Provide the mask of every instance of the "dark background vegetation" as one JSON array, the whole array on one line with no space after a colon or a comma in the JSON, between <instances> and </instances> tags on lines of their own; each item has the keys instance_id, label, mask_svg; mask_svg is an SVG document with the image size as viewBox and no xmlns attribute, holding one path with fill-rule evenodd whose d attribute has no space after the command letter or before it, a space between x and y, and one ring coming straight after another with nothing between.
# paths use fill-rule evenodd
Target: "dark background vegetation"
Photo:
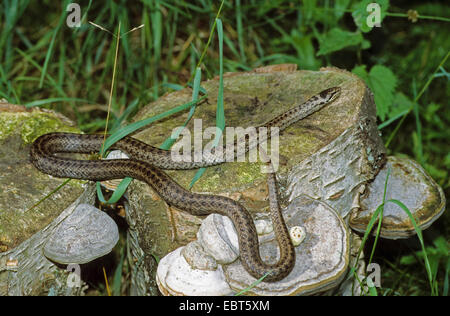
<instances>
[{"instance_id":1,"label":"dark background vegetation","mask_svg":"<svg viewBox=\"0 0 450 316\"><path fill-rule=\"evenodd\" d=\"M270 64L295 63L302 69L318 70L321 66L335 66L352 71L363 78L375 94L381 134L390 154L407 155L417 160L445 190L446 196L450 196L450 157L449 58L450 44L449 37L450 7L448 1L377 1L383 8L381 27L369 29L364 24L367 1L328 1L237 0L224 2L220 14L224 29L224 71L243 71ZM144 23L142 28L129 33L121 38L116 70L117 74L111 109L110 124L126 123L138 109L179 85L184 86L189 82L197 66L201 66L204 80L219 73L217 35L213 32L211 43L207 45L221 1L209 0L78 1L83 18L81 27L73 29L66 26L66 1L27 1L3 0L0 6L0 97L13 103L50 108L61 112L74 120L83 131L89 133L104 130L115 56L115 38L87 22L91 21L115 33L121 22L121 34ZM423 256L416 237L403 241L380 241L373 261L381 264L382 284L378 295L448 295L450 217L448 210L424 235L436 288L431 291L423 261ZM125 271L122 275L122 283L127 283Z\"/></svg>"}]
</instances>

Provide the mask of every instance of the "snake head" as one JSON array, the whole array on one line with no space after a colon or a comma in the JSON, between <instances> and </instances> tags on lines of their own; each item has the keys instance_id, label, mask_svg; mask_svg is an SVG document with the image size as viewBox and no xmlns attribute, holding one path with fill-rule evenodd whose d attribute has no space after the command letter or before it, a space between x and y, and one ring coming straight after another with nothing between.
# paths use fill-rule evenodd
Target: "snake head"
<instances>
[{"instance_id":1,"label":"snake head","mask_svg":"<svg viewBox=\"0 0 450 316\"><path fill-rule=\"evenodd\" d=\"M327 103L334 101L340 94L341 90L341 88L339 87L331 87L333 88L329 88L320 92L320 97Z\"/></svg>"}]
</instances>

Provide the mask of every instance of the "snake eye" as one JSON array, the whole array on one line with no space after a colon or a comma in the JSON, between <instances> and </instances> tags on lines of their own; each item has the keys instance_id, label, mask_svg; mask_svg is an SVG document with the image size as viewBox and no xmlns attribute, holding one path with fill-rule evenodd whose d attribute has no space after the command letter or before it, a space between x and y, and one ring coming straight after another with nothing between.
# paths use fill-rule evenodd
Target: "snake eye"
<instances>
[{"instance_id":1,"label":"snake eye","mask_svg":"<svg viewBox=\"0 0 450 316\"><path fill-rule=\"evenodd\" d=\"M320 92L320 97L324 99L331 100L334 96L340 92L340 88L338 87L334 87L327 89Z\"/></svg>"},{"instance_id":2,"label":"snake eye","mask_svg":"<svg viewBox=\"0 0 450 316\"><path fill-rule=\"evenodd\" d=\"M320 97L324 99L328 97L329 97L330 93L332 92L332 88L324 90L321 92L320 93Z\"/></svg>"}]
</instances>

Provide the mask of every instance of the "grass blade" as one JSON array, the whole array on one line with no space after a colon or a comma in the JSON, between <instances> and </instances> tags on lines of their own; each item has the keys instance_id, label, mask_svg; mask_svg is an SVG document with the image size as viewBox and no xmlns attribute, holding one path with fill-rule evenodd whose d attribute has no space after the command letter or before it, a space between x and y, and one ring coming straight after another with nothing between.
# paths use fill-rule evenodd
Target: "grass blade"
<instances>
[{"instance_id":1,"label":"grass blade","mask_svg":"<svg viewBox=\"0 0 450 316\"><path fill-rule=\"evenodd\" d=\"M201 97L201 98L182 105L158 115L133 123L122 128L118 130L106 139L103 148L103 153L111 147L117 141L143 127L173 114L191 107L192 106L207 97L205 96ZM108 201L106 201L101 191L101 187L99 182L97 182L97 193L99 200L103 203L113 204L117 202L125 192L128 186L131 182L132 178L126 177L121 181L112 195Z\"/></svg>"},{"instance_id":2,"label":"grass blade","mask_svg":"<svg viewBox=\"0 0 450 316\"><path fill-rule=\"evenodd\" d=\"M384 187L383 198L382 203L380 206L378 225L376 233L374 242L372 248L371 254L369 260L369 265L372 261L378 239L380 235L382 222L384 210L384 205L385 205L387 189L389 176L390 176L391 170L391 169L389 165L387 172Z\"/></svg>"},{"instance_id":3,"label":"grass blade","mask_svg":"<svg viewBox=\"0 0 450 316\"><path fill-rule=\"evenodd\" d=\"M56 37L65 19L65 14L62 14L59 20L59 22L56 28L54 29L50 42L46 55L42 69L39 85L39 89L43 87L44 79L47 72L48 67L50 59L52 55L54 48ZM63 9L65 9L70 1L67 0L62 3Z\"/></svg>"},{"instance_id":4,"label":"grass blade","mask_svg":"<svg viewBox=\"0 0 450 316\"><path fill-rule=\"evenodd\" d=\"M148 125L162 119L189 108L194 104L198 103L206 98L208 96L203 96L198 99L184 104L183 104L163 113L154 116L140 121L135 122L124 127L109 136L105 142L104 151L108 150L115 142Z\"/></svg>"},{"instance_id":5,"label":"grass blade","mask_svg":"<svg viewBox=\"0 0 450 316\"><path fill-rule=\"evenodd\" d=\"M125 177L119 184L116 188L111 196L108 200L105 199L101 189L101 185L100 182L96 182L97 195L100 202L107 204L112 204L117 203L126 191L128 187L132 180L132 178L130 177Z\"/></svg>"},{"instance_id":6,"label":"grass blade","mask_svg":"<svg viewBox=\"0 0 450 316\"><path fill-rule=\"evenodd\" d=\"M55 42L56 36L59 30L59 27L57 27L53 32L53 33L47 53L45 59L42 69L39 85L39 88L42 88L45 76L53 49L54 44Z\"/></svg>"},{"instance_id":7,"label":"grass blade","mask_svg":"<svg viewBox=\"0 0 450 316\"><path fill-rule=\"evenodd\" d=\"M187 118L182 127L178 128L178 129L175 133L165 140L163 144L159 147L162 149L169 150L174 143L175 142L182 131L190 121L195 111L196 107L196 103L194 103L191 107ZM197 68L196 73L194 79L194 86L193 90L192 99L193 101L197 99L200 90L201 74L201 68Z\"/></svg>"},{"instance_id":8,"label":"grass blade","mask_svg":"<svg viewBox=\"0 0 450 316\"><path fill-rule=\"evenodd\" d=\"M397 205L402 208L402 209L408 216L412 223L415 230L421 246L424 256L425 267L427 272L428 277L432 295L438 295L435 291L435 287L433 279L433 275L430 263L427 254L424 243L422 232L409 209L400 201L395 199L391 199L385 202L388 202L393 203Z\"/></svg>"},{"instance_id":9,"label":"grass blade","mask_svg":"<svg viewBox=\"0 0 450 316\"><path fill-rule=\"evenodd\" d=\"M380 234L383 215L387 189L388 180L390 175L390 168L388 168L384 188L383 199L381 204L377 208L373 214L367 226L359 249L358 250L357 257L355 261L355 266L351 269L354 276L360 285L362 290L364 290L363 280L360 280L356 272L359 259L361 255L368 238L374 226L377 219L378 219L378 223L375 240L372 249L368 264L370 264L375 251L376 245ZM369 286L369 295L373 295L372 294L370 286Z\"/></svg>"},{"instance_id":10,"label":"grass blade","mask_svg":"<svg viewBox=\"0 0 450 316\"><path fill-rule=\"evenodd\" d=\"M241 12L242 12L241 6L241 2L240 0L236 0L236 23L237 29L238 39L240 54L241 63L246 64L245 46L244 41L243 31L242 22L242 16Z\"/></svg>"},{"instance_id":11,"label":"grass blade","mask_svg":"<svg viewBox=\"0 0 450 316\"><path fill-rule=\"evenodd\" d=\"M448 296L449 294L449 281L450 263L450 258L448 258L446 264L445 273L443 289L443 296Z\"/></svg>"},{"instance_id":12,"label":"grass blade","mask_svg":"<svg viewBox=\"0 0 450 316\"><path fill-rule=\"evenodd\" d=\"M122 273L124 265L125 257L125 247L121 248L121 253L120 260L115 270L113 279L112 290L112 295L115 296L119 296L121 295L122 277Z\"/></svg>"},{"instance_id":13,"label":"grass blade","mask_svg":"<svg viewBox=\"0 0 450 316\"><path fill-rule=\"evenodd\" d=\"M41 106L46 104L58 102L67 102L72 101L88 103L94 104L95 102L88 100L87 99L62 97L63 98L51 98L39 100L36 100L25 104L26 107L28 108L37 106Z\"/></svg>"},{"instance_id":14,"label":"grass blade","mask_svg":"<svg viewBox=\"0 0 450 316\"><path fill-rule=\"evenodd\" d=\"M217 103L216 118L216 125L220 132L216 134L216 138L215 138L213 146L217 146L222 136L222 133L225 127L225 121L224 108L223 97L224 99L223 92L224 88L223 87L223 30L222 21L217 18L216 21L218 33L219 41L219 62L220 66L219 81L219 86ZM189 188L192 188L193 186L203 174L205 172L205 168L200 168L196 173L190 183Z\"/></svg>"},{"instance_id":15,"label":"grass blade","mask_svg":"<svg viewBox=\"0 0 450 316\"><path fill-rule=\"evenodd\" d=\"M244 294L256 286L264 280L272 271L269 271L264 274L264 275L249 286L246 288L235 294L234 296L240 296Z\"/></svg>"},{"instance_id":16,"label":"grass blade","mask_svg":"<svg viewBox=\"0 0 450 316\"><path fill-rule=\"evenodd\" d=\"M127 106L125 111L123 112L121 116L114 121L114 123L110 129L111 133L115 132L120 126L137 107L139 103L139 98L136 98Z\"/></svg>"}]
</instances>

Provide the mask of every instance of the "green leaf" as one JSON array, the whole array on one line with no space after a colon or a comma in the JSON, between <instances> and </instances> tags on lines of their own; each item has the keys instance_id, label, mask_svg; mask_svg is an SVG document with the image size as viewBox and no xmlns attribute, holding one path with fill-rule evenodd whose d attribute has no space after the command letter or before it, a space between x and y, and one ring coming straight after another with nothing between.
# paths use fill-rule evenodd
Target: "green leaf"
<instances>
[{"instance_id":1,"label":"green leaf","mask_svg":"<svg viewBox=\"0 0 450 316\"><path fill-rule=\"evenodd\" d=\"M438 253L444 257L448 257L450 254L450 246L444 236L440 236L433 240L433 243Z\"/></svg>"},{"instance_id":2,"label":"green leaf","mask_svg":"<svg viewBox=\"0 0 450 316\"><path fill-rule=\"evenodd\" d=\"M187 109L206 97L205 95L199 99L183 104L165 112L140 121L135 122L120 129L115 132L108 137L104 145L103 149L102 154L117 141L139 129L147 125L176 113ZM99 199L102 203L106 203L111 204L117 202L126 190L128 186L131 182L132 178L126 177L121 181L111 197L108 201L105 200L101 190L100 184L97 181L97 194Z\"/></svg>"},{"instance_id":3,"label":"green leaf","mask_svg":"<svg viewBox=\"0 0 450 316\"><path fill-rule=\"evenodd\" d=\"M273 270L271 270L267 272L261 277L249 286L246 288L235 294L234 296L240 296L244 294L256 286L264 280L272 271Z\"/></svg>"},{"instance_id":4,"label":"green leaf","mask_svg":"<svg viewBox=\"0 0 450 316\"><path fill-rule=\"evenodd\" d=\"M113 193L108 201L106 201L102 192L100 182L96 183L97 196L98 198L102 203L113 204L119 201L119 200L123 195L127 189L129 184L131 183L132 179L131 177L127 177L122 180L114 191Z\"/></svg>"},{"instance_id":5,"label":"green leaf","mask_svg":"<svg viewBox=\"0 0 450 316\"><path fill-rule=\"evenodd\" d=\"M352 16L355 23L362 32L366 33L371 31L373 29L367 24L367 20L370 14L374 14L374 11L368 11L368 7L370 3L377 3L380 7L380 24L385 17L389 6L389 0L380 0L376 1L370 0L365 0L358 3L355 3L352 7L353 11Z\"/></svg>"},{"instance_id":6,"label":"green leaf","mask_svg":"<svg viewBox=\"0 0 450 316\"><path fill-rule=\"evenodd\" d=\"M444 165L450 168L450 152L448 153L447 154L444 159Z\"/></svg>"},{"instance_id":7,"label":"green leaf","mask_svg":"<svg viewBox=\"0 0 450 316\"><path fill-rule=\"evenodd\" d=\"M425 163L424 166L425 170L430 174L433 179L448 179L448 175L449 171L444 168L439 168L431 164L427 163Z\"/></svg>"},{"instance_id":8,"label":"green leaf","mask_svg":"<svg viewBox=\"0 0 450 316\"><path fill-rule=\"evenodd\" d=\"M185 86L174 83L163 83L162 85L163 87L172 89L176 91L178 91L184 89L184 87Z\"/></svg>"},{"instance_id":9,"label":"green leaf","mask_svg":"<svg viewBox=\"0 0 450 316\"><path fill-rule=\"evenodd\" d=\"M394 100L394 94L397 83L397 78L390 69L384 66L380 65L375 65L371 70L369 74L369 86L374 93L374 97L377 109L377 114L383 122L387 115Z\"/></svg>"},{"instance_id":10,"label":"green leaf","mask_svg":"<svg viewBox=\"0 0 450 316\"><path fill-rule=\"evenodd\" d=\"M317 54L317 56L329 54L329 53L340 50L346 47L353 46L360 44L363 40L363 35L359 32L351 32L343 30L339 28L333 28L327 33L323 35L319 38L319 42L320 48Z\"/></svg>"},{"instance_id":11,"label":"green leaf","mask_svg":"<svg viewBox=\"0 0 450 316\"><path fill-rule=\"evenodd\" d=\"M353 68L352 73L356 74L356 75L362 79L367 83L368 82L369 76L366 69L366 65L361 65Z\"/></svg>"},{"instance_id":12,"label":"green leaf","mask_svg":"<svg viewBox=\"0 0 450 316\"><path fill-rule=\"evenodd\" d=\"M401 113L403 113L407 110L408 111L413 108L414 102L407 97L407 96L400 92L397 92L394 97L394 101L393 102L392 107L388 114L389 118L393 118Z\"/></svg>"},{"instance_id":13,"label":"green leaf","mask_svg":"<svg viewBox=\"0 0 450 316\"><path fill-rule=\"evenodd\" d=\"M400 112L404 112L405 104L409 104L406 97L398 96L394 95L397 82L397 78L389 68L381 65L375 65L368 74L364 65L355 67L352 71L354 73L364 80L374 94L374 97L377 109L377 114L383 122L390 112L396 96L398 98L397 101L402 102L402 106L398 109L396 109L392 115L388 115L392 118Z\"/></svg>"},{"instance_id":14,"label":"green leaf","mask_svg":"<svg viewBox=\"0 0 450 316\"><path fill-rule=\"evenodd\" d=\"M335 8L334 13L337 19L339 19L345 14L345 10L346 10L350 2L350 0L336 0L335 3L334 10Z\"/></svg>"},{"instance_id":15,"label":"green leaf","mask_svg":"<svg viewBox=\"0 0 450 316\"><path fill-rule=\"evenodd\" d=\"M370 279L367 279L366 281L369 292L369 296L378 296L378 294L376 288Z\"/></svg>"},{"instance_id":16,"label":"green leaf","mask_svg":"<svg viewBox=\"0 0 450 316\"><path fill-rule=\"evenodd\" d=\"M312 20L313 17L316 12L316 4L317 0L304 0L303 3L303 8L302 13L306 21Z\"/></svg>"},{"instance_id":17,"label":"green leaf","mask_svg":"<svg viewBox=\"0 0 450 316\"><path fill-rule=\"evenodd\" d=\"M366 50L364 49L369 49L371 46L371 42L368 40L366 40L364 39L361 44L361 49Z\"/></svg>"},{"instance_id":18,"label":"green leaf","mask_svg":"<svg viewBox=\"0 0 450 316\"><path fill-rule=\"evenodd\" d=\"M139 98L136 98L127 106L125 111L122 113L120 117L116 119L110 130L111 133L113 133L120 128L121 125L127 118L137 107L139 104Z\"/></svg>"},{"instance_id":19,"label":"green leaf","mask_svg":"<svg viewBox=\"0 0 450 316\"><path fill-rule=\"evenodd\" d=\"M203 167L199 169L198 169L194 176L193 177L189 185L189 189L191 189L193 186L200 178L204 173L207 170L205 169L207 168Z\"/></svg>"},{"instance_id":20,"label":"green leaf","mask_svg":"<svg viewBox=\"0 0 450 316\"><path fill-rule=\"evenodd\" d=\"M449 290L449 281L450 263L450 257L447 256L447 260L445 270L445 275L444 280L443 291L442 295L444 296L448 296Z\"/></svg>"},{"instance_id":21,"label":"green leaf","mask_svg":"<svg viewBox=\"0 0 450 316\"><path fill-rule=\"evenodd\" d=\"M109 136L106 141L104 145L103 152L104 152L116 142L121 139L130 134L141 128L154 122L162 119L189 108L193 105L201 101L206 98L206 95L201 97L197 100L191 101L171 109L165 112L151 117L140 121L135 122L124 127Z\"/></svg>"}]
</instances>

